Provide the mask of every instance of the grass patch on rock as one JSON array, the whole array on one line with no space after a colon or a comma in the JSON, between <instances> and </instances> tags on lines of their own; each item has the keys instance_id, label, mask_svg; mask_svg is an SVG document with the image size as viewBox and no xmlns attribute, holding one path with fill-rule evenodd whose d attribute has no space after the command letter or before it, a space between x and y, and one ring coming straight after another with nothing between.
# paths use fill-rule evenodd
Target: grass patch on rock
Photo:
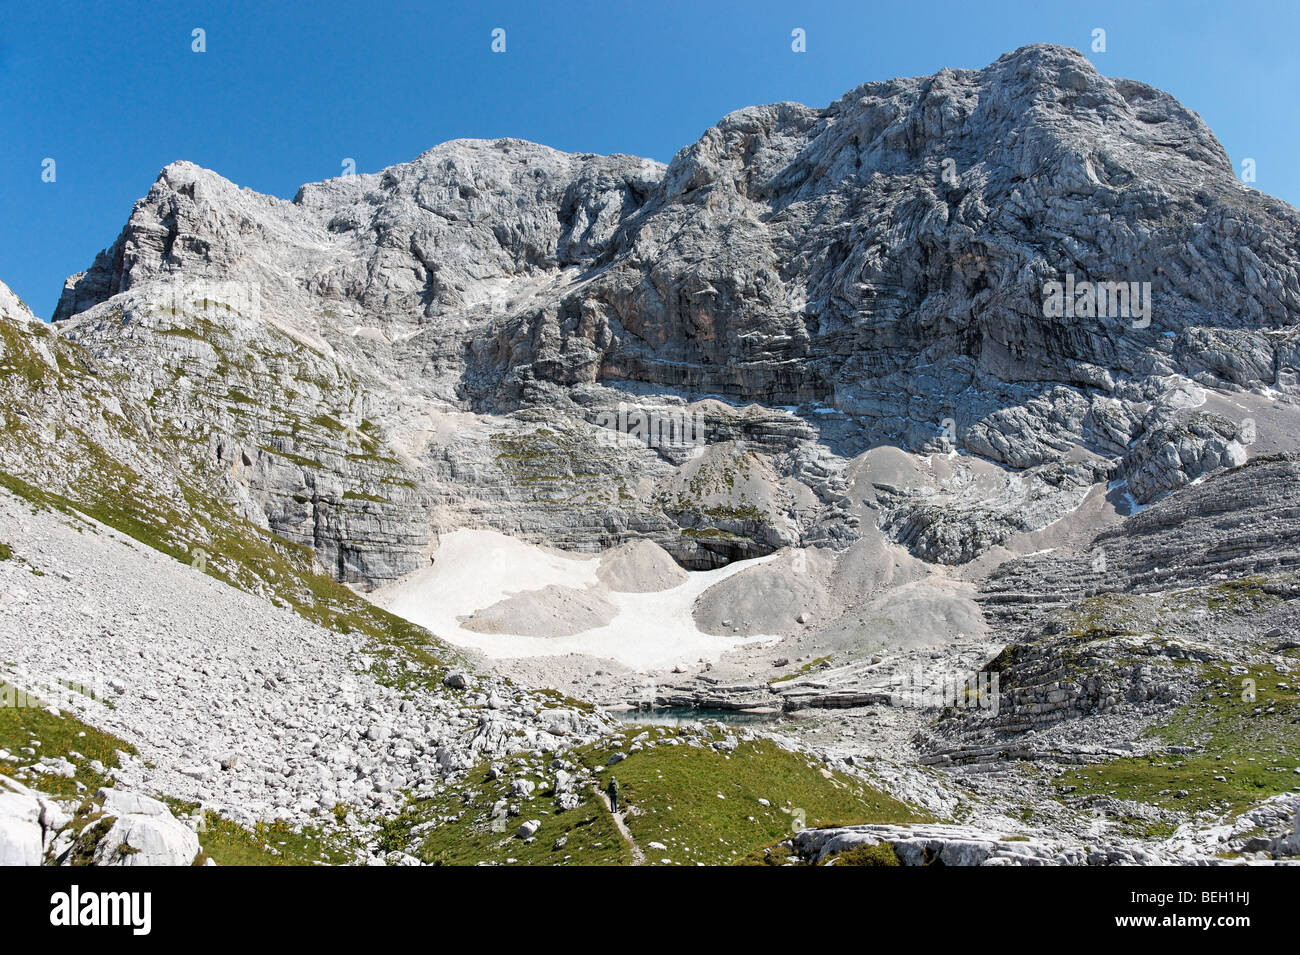
<instances>
[{"instance_id":1,"label":"grass patch on rock","mask_svg":"<svg viewBox=\"0 0 1300 955\"><path fill-rule=\"evenodd\" d=\"M478 766L461 783L450 786L436 796L412 803L400 816L385 822L379 845L386 851L407 851L429 865L507 864L512 865L626 865L632 862L632 850L621 837L608 810L592 790L578 790L582 801L576 808L558 812L551 791L553 776L519 767L497 779L488 779L488 766ZM531 798L510 794L514 779L527 778L537 786ZM535 819L542 824L530 842L518 837L519 827L526 821Z\"/></svg>"},{"instance_id":2,"label":"grass patch on rock","mask_svg":"<svg viewBox=\"0 0 1300 955\"><path fill-rule=\"evenodd\" d=\"M336 829L321 827L294 828L281 821L256 823L251 830L211 811L204 811L197 829L203 858L211 858L217 865L231 867L346 865L355 864L358 858L358 845L353 837ZM189 814L197 811L197 806L183 807L173 804L173 811L188 809Z\"/></svg>"},{"instance_id":3,"label":"grass patch on rock","mask_svg":"<svg viewBox=\"0 0 1300 955\"><path fill-rule=\"evenodd\" d=\"M850 775L831 772L813 758L786 750L767 739L739 741L720 730L657 727L631 727L601 741L569 752L518 755L497 763L495 775L486 764L474 768L462 782L444 787L438 795L412 802L399 817L386 822L379 841L381 850L407 852L429 864L628 865L634 861L633 847L621 836L601 795L612 773L619 780L625 823L647 865L731 864L805 826L925 820L925 815ZM577 807L560 812L556 804L554 758L574 776L572 791L579 799ZM541 824L531 841L518 837L520 825L534 819ZM528 794L520 794L516 781L534 786Z\"/></svg>"},{"instance_id":4,"label":"grass patch on rock","mask_svg":"<svg viewBox=\"0 0 1300 955\"><path fill-rule=\"evenodd\" d=\"M1071 802L1088 797L1111 797L1189 813L1203 811L1238 813L1271 796L1294 790L1300 765L1300 678L1279 672L1274 666L1236 667L1216 663L1201 668L1206 684L1199 696L1147 731L1166 745L1165 750L1148 756L1118 759L1069 769L1057 779L1059 785L1075 787L1068 797Z\"/></svg>"},{"instance_id":5,"label":"grass patch on rock","mask_svg":"<svg viewBox=\"0 0 1300 955\"><path fill-rule=\"evenodd\" d=\"M11 776L29 787L56 797L69 797L112 784L106 773L119 765L118 751L134 754L136 750L126 741L83 722L71 713L61 710L56 717L42 700L7 682L0 681L0 749L9 751L10 759L0 761L0 773ZM40 771L41 759L66 759L74 769L72 776ZM103 773L90 767L95 760L103 766Z\"/></svg>"},{"instance_id":6,"label":"grass patch on rock","mask_svg":"<svg viewBox=\"0 0 1300 955\"><path fill-rule=\"evenodd\" d=\"M858 846L835 855L829 861L837 866L899 867L901 863L893 845L885 842L870 846Z\"/></svg>"},{"instance_id":7,"label":"grass patch on rock","mask_svg":"<svg viewBox=\"0 0 1300 955\"><path fill-rule=\"evenodd\" d=\"M666 857L673 864L729 864L804 827L874 823L923 821L925 815L850 775L832 772L811 757L786 750L769 740L740 741L732 752L720 751L694 734L655 727L642 742L643 749L602 770L611 753L629 751L631 741L646 735L631 729L621 733L625 748L611 751L604 742L582 753L582 761L596 772L603 785L612 774L618 778L629 812L626 822L635 839L645 850L648 864L661 864ZM662 851L647 848L651 841L668 847ZM655 740L654 748L643 746L649 737Z\"/></svg>"}]
</instances>

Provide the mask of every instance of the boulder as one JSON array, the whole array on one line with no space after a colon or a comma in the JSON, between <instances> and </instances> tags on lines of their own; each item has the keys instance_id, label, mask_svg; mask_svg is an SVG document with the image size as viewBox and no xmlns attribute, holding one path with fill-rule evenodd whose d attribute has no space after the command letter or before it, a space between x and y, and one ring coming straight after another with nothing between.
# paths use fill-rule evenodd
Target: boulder
<instances>
[{"instance_id":1,"label":"boulder","mask_svg":"<svg viewBox=\"0 0 1300 955\"><path fill-rule=\"evenodd\" d=\"M532 819L521 824L517 831L516 836L522 839L528 839L534 837L540 828L541 824L540 820Z\"/></svg>"},{"instance_id":2,"label":"boulder","mask_svg":"<svg viewBox=\"0 0 1300 955\"><path fill-rule=\"evenodd\" d=\"M191 866L201 850L197 836L190 828L175 818L165 804L151 797L102 788L96 795L102 802L102 812L107 816L116 818L95 849L92 863L99 865L142 866Z\"/></svg>"},{"instance_id":3,"label":"boulder","mask_svg":"<svg viewBox=\"0 0 1300 955\"><path fill-rule=\"evenodd\" d=\"M44 835L41 823L41 805L38 799L23 787L0 776L0 866L36 866L42 862Z\"/></svg>"}]
</instances>

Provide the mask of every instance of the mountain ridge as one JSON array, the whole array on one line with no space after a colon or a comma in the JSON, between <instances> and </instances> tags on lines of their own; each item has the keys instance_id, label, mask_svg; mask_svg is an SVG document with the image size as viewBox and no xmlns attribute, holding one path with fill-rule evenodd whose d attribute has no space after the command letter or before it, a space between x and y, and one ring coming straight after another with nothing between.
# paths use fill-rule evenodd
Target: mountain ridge
<instances>
[{"instance_id":1,"label":"mountain ridge","mask_svg":"<svg viewBox=\"0 0 1300 955\"><path fill-rule=\"evenodd\" d=\"M926 454L953 446L1003 469L1041 474L1041 496L1058 498L1030 522L1058 517L1086 486L1150 465L1151 455L1128 461L1141 435L1160 433L1170 382L1230 391L1294 386L1300 214L1237 183L1221 147L1197 116L1144 84L1101 77L1077 51L1032 45L980 69L862 85L821 110L784 103L733 111L665 166L635 157L570 154L518 140L455 140L380 172L303 185L292 202L259 195L185 162L166 166L113 245L68 284L55 317L64 332L104 358L205 365L186 414L230 418L232 395L279 395L264 376L279 365L312 365L300 378L347 383L334 419L373 420L397 487L409 486L435 527L478 522L588 550L648 535L688 566L709 566L797 541L851 542L840 485L847 458L884 443ZM306 512L282 472L256 476L240 494L277 532L314 547L341 578L375 585L415 569L432 538L404 498L400 513L348 515L342 499L390 497L345 464L344 486ZM592 426L624 402L677 406L717 396L708 454L737 462L737 439L780 454L763 494L736 501L721 486L680 508L674 482L691 448L596 463ZM1077 272L1081 280L1145 283L1155 304L1147 329L1113 317L1067 322L1045 316L1043 288ZM975 538L909 503L885 520L920 555L946 562L966 561L1028 523L1022 514L1002 513ZM535 408L574 431L559 446L483 456L429 420L471 413L480 433L519 443L491 422ZM568 478L586 466L603 503L560 506L570 529L557 527L551 482L523 501L508 470L536 452ZM1217 420L1201 437L1213 450L1133 482L1143 501L1241 454L1236 423ZM237 424L222 442L258 465L258 448L292 462L319 461L290 420ZM243 356L264 355L252 381L233 362L196 356L181 331L214 343L214 328ZM186 326L186 282L201 302L229 298L242 320ZM609 505L632 494L633 473L654 475L653 500L616 514ZM275 358L264 336L306 344L316 354ZM173 311L182 326L163 337L159 307ZM467 476L478 497L505 505L488 513L464 492ZM168 374L148 372L154 392L171 389ZM757 434L748 403L769 408Z\"/></svg>"}]
</instances>

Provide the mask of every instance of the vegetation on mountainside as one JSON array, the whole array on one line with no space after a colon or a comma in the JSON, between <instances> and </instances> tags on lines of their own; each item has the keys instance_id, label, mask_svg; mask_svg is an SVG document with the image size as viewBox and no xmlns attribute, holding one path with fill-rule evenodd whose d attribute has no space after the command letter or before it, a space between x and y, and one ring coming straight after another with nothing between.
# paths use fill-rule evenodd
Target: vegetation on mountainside
<instances>
[{"instance_id":1,"label":"vegetation on mountainside","mask_svg":"<svg viewBox=\"0 0 1300 955\"><path fill-rule=\"evenodd\" d=\"M10 755L0 762L0 774L7 775L32 788L56 797L71 797L112 784L107 772L119 766L119 752L134 754L135 748L122 739L87 724L68 712L52 713L48 704L35 695L0 680L0 748ZM62 757L73 767L72 776L54 770L48 760L59 761ZM97 761L100 767L91 767Z\"/></svg>"},{"instance_id":2,"label":"vegetation on mountainside","mask_svg":"<svg viewBox=\"0 0 1300 955\"><path fill-rule=\"evenodd\" d=\"M491 779L487 765L472 770L466 783L431 799L414 802L386 828L384 848L407 850L428 863L454 864L480 860L504 864L621 865L632 861L632 847L621 837L601 795L612 774L619 781L627 828L648 865L730 864L804 826L881 822L905 823L925 820L924 814L888 796L855 776L827 771L816 759L783 749L769 740L740 741L730 753L713 745L724 740L724 732L654 726L627 728L608 739L564 755L582 766L596 782L576 791L582 802L574 809L558 813L554 804L552 754L522 754ZM542 823L531 843L515 836L519 826L531 818ZM533 799L510 795L517 778L535 785Z\"/></svg>"},{"instance_id":3,"label":"vegetation on mountainside","mask_svg":"<svg viewBox=\"0 0 1300 955\"><path fill-rule=\"evenodd\" d=\"M1207 664L1198 670L1204 686L1198 696L1147 730L1146 736L1164 743L1164 749L1149 756L1117 759L1066 770L1056 782L1069 790L1067 800L1075 805L1097 797L1129 800L1189 814L1207 809L1219 814L1240 812L1271 796L1294 790L1300 762L1300 682L1293 673L1281 673L1273 666L1234 667L1224 664Z\"/></svg>"},{"instance_id":4,"label":"vegetation on mountainside","mask_svg":"<svg viewBox=\"0 0 1300 955\"><path fill-rule=\"evenodd\" d=\"M240 589L260 596L330 630L364 635L367 651L377 662L372 672L383 682L400 687L439 679L452 653L429 633L376 607L320 570L313 553L245 520L200 474L189 474L174 465L185 439L119 402L105 389L92 360L77 344L52 334L31 335L0 319L0 370L11 387L0 393L0 487L38 507L61 512L92 532L88 517ZM50 388L78 396L92 415L91 422L62 416L46 395ZM363 446L374 441L373 426L365 421L356 432ZM57 358L53 366L38 350L38 343ZM59 474L58 482L35 479L47 474Z\"/></svg>"},{"instance_id":5,"label":"vegetation on mountainside","mask_svg":"<svg viewBox=\"0 0 1300 955\"><path fill-rule=\"evenodd\" d=\"M75 808L76 800L89 800L99 789L115 785L110 773L121 765L121 754L137 755L132 744L95 727L29 693L0 680L0 749L10 754L0 761L0 773L44 794L65 801L66 806ZM250 830L212 812L205 812L195 825L203 852L200 863L209 856L220 865L283 865L346 864L357 859L358 845L355 838L336 829L323 827L295 829L280 822L258 823ZM200 809L197 804L163 798L178 818L195 815ZM95 822L84 807L76 813L83 825ZM90 862L88 855L74 853L72 864ZM78 840L92 846L95 838ZM66 685L68 692L77 692L73 684Z\"/></svg>"}]
</instances>

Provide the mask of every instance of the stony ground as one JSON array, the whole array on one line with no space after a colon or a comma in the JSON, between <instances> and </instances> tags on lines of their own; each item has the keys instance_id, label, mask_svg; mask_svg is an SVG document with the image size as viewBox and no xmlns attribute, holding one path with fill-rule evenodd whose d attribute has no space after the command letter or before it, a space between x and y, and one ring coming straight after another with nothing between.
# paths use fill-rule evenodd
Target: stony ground
<instances>
[{"instance_id":1,"label":"stony ground","mask_svg":"<svg viewBox=\"0 0 1300 955\"><path fill-rule=\"evenodd\" d=\"M109 774L117 785L200 803L238 821L278 818L297 825L332 819L336 805L362 819L394 813L409 791L427 790L497 752L567 738L576 743L595 736L604 723L553 705L492 678L471 678L467 690L433 685L397 690L371 677L363 641L320 628L95 523L32 508L0 491L0 540L11 542L12 558L0 562L0 678L76 712L96 726L131 741L138 751Z\"/></svg>"}]
</instances>

